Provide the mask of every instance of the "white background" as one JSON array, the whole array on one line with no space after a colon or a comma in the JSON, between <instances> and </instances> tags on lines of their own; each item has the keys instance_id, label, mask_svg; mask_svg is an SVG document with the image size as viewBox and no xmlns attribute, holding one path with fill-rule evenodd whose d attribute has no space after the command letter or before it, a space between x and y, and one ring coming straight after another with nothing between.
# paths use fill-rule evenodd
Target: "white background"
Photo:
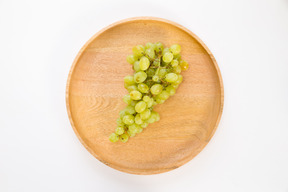
<instances>
[{"instance_id":1,"label":"white background","mask_svg":"<svg viewBox=\"0 0 288 192\"><path fill-rule=\"evenodd\" d=\"M77 191L94 192L103 191L136 192L159 191L232 192L254 191L269 192L288 192L288 34L288 0L202 0L188 1L148 0L141 2L134 0L70 1L28 1L0 0L0 164L0 191L39 192L63 191L72 192ZM78 140L71 127L67 116L65 104L65 88L67 76L72 63L78 51L91 36L104 27L116 21L133 16L157 16L177 22L191 30L202 39L215 56L223 76L225 96L224 111L220 124L212 140L198 156L185 165L171 172L149 176L140 176L123 173L106 166L90 155Z\"/></svg>"}]
</instances>

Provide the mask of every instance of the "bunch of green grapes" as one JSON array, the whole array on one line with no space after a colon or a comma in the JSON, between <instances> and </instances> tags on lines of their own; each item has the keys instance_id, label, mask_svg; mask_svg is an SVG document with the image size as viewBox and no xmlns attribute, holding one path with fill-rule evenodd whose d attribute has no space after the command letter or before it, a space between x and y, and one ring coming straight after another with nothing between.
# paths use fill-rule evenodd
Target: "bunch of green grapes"
<instances>
[{"instance_id":1,"label":"bunch of green grapes","mask_svg":"<svg viewBox=\"0 0 288 192\"><path fill-rule=\"evenodd\" d=\"M111 142L116 142L120 139L124 143L128 141L129 137L134 137L137 133L141 133L149 124L160 120L159 114L155 111L153 109L156 105L164 103L169 97L174 95L179 85L183 79L181 72L187 70L189 66L187 62L181 59L180 53L181 49L180 45L175 44L168 48L164 48L163 44L159 42L155 43L148 43L144 46L140 44L132 48L133 54L127 57L127 62L133 65L134 75L129 75L124 78L124 87L128 90L129 94L124 96L123 100L128 106L120 112L117 121L117 126L114 133L111 134L109 138Z\"/></svg>"}]
</instances>

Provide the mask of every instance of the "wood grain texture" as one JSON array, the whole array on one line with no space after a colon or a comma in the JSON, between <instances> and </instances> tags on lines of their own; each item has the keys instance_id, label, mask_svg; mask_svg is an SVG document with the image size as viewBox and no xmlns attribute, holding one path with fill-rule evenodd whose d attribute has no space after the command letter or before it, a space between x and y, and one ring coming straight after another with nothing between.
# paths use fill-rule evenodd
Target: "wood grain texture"
<instances>
[{"instance_id":1,"label":"wood grain texture","mask_svg":"<svg viewBox=\"0 0 288 192\"><path fill-rule=\"evenodd\" d=\"M179 167L195 157L205 146L214 134L222 113L224 97L223 86L221 75L213 55L199 38L187 29L173 22L158 18L150 17L139 17L124 20L111 25L97 33L86 43L77 56L70 71L67 84L66 95L67 108L70 121L75 132L81 142L89 152L106 165L121 171L136 174L153 174L165 172ZM163 104L156 106L155 110L160 114L161 120L148 126L143 132L132 138L125 144L120 142L112 143L108 140L109 135L114 131L119 111L127 105L122 101L122 97L127 93L123 85L123 77L133 73L131 65L126 62L126 56L132 52L132 46L159 41L168 46L176 43L182 46L182 58L188 62L190 66L189 70L182 73L184 80L174 96L170 98Z\"/></svg>"}]
</instances>

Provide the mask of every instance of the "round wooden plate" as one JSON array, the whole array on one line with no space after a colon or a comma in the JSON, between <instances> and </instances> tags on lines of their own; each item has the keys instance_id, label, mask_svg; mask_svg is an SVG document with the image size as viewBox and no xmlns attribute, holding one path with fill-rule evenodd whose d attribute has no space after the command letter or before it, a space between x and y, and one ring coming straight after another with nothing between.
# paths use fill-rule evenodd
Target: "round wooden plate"
<instances>
[{"instance_id":1,"label":"round wooden plate","mask_svg":"<svg viewBox=\"0 0 288 192\"><path fill-rule=\"evenodd\" d=\"M220 120L223 106L223 85L220 72L213 55L198 37L187 29L174 22L154 17L140 17L136 18L130 18L110 25L93 36L78 53L70 71L67 84L66 97L68 114L73 128L80 141L92 155L105 164L120 171L135 174L153 174L165 172L179 167L193 158L202 150L212 137ZM150 125L126 143L119 142L111 143L108 138L115 129L119 111L127 105L121 99L127 92L123 85L124 76L134 74L131 65L126 62L126 56L132 53L132 47L139 44L161 41L166 47L176 43L182 46L182 58L188 62L190 66L189 70L182 73L184 80L178 89L175 95L170 98L163 104L156 106L155 110L160 114L161 120Z\"/></svg>"}]
</instances>

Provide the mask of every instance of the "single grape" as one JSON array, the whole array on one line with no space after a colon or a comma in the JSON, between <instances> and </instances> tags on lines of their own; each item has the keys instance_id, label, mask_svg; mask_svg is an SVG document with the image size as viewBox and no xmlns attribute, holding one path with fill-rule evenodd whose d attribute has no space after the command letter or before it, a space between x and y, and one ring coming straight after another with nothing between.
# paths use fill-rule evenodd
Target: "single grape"
<instances>
[{"instance_id":1,"label":"single grape","mask_svg":"<svg viewBox=\"0 0 288 192\"><path fill-rule=\"evenodd\" d=\"M178 55L181 51L181 46L177 44L173 45L170 47L170 51L174 54L172 55Z\"/></svg>"},{"instance_id":2,"label":"single grape","mask_svg":"<svg viewBox=\"0 0 288 192\"><path fill-rule=\"evenodd\" d=\"M136 85L129 85L131 86L127 87L128 92L134 91L138 91L138 89ZM131 97L130 96L130 98L131 98Z\"/></svg>"},{"instance_id":3,"label":"single grape","mask_svg":"<svg viewBox=\"0 0 288 192\"><path fill-rule=\"evenodd\" d=\"M129 137L125 132L124 134L120 135L120 140L124 143L126 143L128 141Z\"/></svg>"},{"instance_id":4,"label":"single grape","mask_svg":"<svg viewBox=\"0 0 288 192\"><path fill-rule=\"evenodd\" d=\"M129 105L125 108L126 115L127 114L134 115L132 114L136 113L135 108L133 106Z\"/></svg>"},{"instance_id":5,"label":"single grape","mask_svg":"<svg viewBox=\"0 0 288 192\"><path fill-rule=\"evenodd\" d=\"M126 58L128 63L133 64L137 59L138 58L133 55L128 55L127 58Z\"/></svg>"},{"instance_id":6,"label":"single grape","mask_svg":"<svg viewBox=\"0 0 288 192\"><path fill-rule=\"evenodd\" d=\"M129 105L131 103L132 99L131 100L130 95L126 95L124 96L123 97L123 101L127 104Z\"/></svg>"},{"instance_id":7,"label":"single grape","mask_svg":"<svg viewBox=\"0 0 288 192\"><path fill-rule=\"evenodd\" d=\"M173 73L170 73L166 74L165 78L167 82L173 83L173 82L177 81L178 77L177 74Z\"/></svg>"},{"instance_id":8,"label":"single grape","mask_svg":"<svg viewBox=\"0 0 288 192\"><path fill-rule=\"evenodd\" d=\"M155 52L153 48L150 48L146 49L145 53L150 59L154 59L155 57Z\"/></svg>"},{"instance_id":9,"label":"single grape","mask_svg":"<svg viewBox=\"0 0 288 192\"><path fill-rule=\"evenodd\" d=\"M163 55L166 53L170 52L169 48L164 48L162 52L162 56Z\"/></svg>"},{"instance_id":10,"label":"single grape","mask_svg":"<svg viewBox=\"0 0 288 192\"><path fill-rule=\"evenodd\" d=\"M140 100L142 98L142 94L138 91L134 91L136 90L132 91L131 90L130 95L131 99L136 100Z\"/></svg>"},{"instance_id":11,"label":"single grape","mask_svg":"<svg viewBox=\"0 0 288 192\"><path fill-rule=\"evenodd\" d=\"M181 67L179 65L173 68L173 72L174 72L178 74L182 73L181 72Z\"/></svg>"},{"instance_id":12,"label":"single grape","mask_svg":"<svg viewBox=\"0 0 288 192\"><path fill-rule=\"evenodd\" d=\"M175 88L174 88L170 85L166 87L166 91L168 92L170 96L174 95L176 92ZM178 77L178 79L179 79L179 78ZM178 80L177 79L177 81L178 81Z\"/></svg>"},{"instance_id":13,"label":"single grape","mask_svg":"<svg viewBox=\"0 0 288 192\"><path fill-rule=\"evenodd\" d=\"M161 59L157 58L153 61L153 65L156 66L160 66L160 60Z\"/></svg>"},{"instance_id":14,"label":"single grape","mask_svg":"<svg viewBox=\"0 0 288 192\"><path fill-rule=\"evenodd\" d=\"M143 130L144 129L139 126L138 130L137 128L137 133L141 133Z\"/></svg>"},{"instance_id":15,"label":"single grape","mask_svg":"<svg viewBox=\"0 0 288 192\"><path fill-rule=\"evenodd\" d=\"M147 122L143 122L140 126L141 128L145 128L149 125L148 124Z\"/></svg>"},{"instance_id":16,"label":"single grape","mask_svg":"<svg viewBox=\"0 0 288 192\"><path fill-rule=\"evenodd\" d=\"M141 83L145 81L147 77L147 74L145 72L141 71L134 74L134 81L137 83Z\"/></svg>"},{"instance_id":17,"label":"single grape","mask_svg":"<svg viewBox=\"0 0 288 192\"><path fill-rule=\"evenodd\" d=\"M132 100L130 104L131 106L136 107L134 106L138 103L136 102L138 101Z\"/></svg>"},{"instance_id":18,"label":"single grape","mask_svg":"<svg viewBox=\"0 0 288 192\"><path fill-rule=\"evenodd\" d=\"M146 96L143 97L143 101L147 102L146 103L150 101L152 99L150 97L146 95Z\"/></svg>"},{"instance_id":19,"label":"single grape","mask_svg":"<svg viewBox=\"0 0 288 192\"><path fill-rule=\"evenodd\" d=\"M112 133L109 138L110 141L113 142L113 143L118 141L119 140L119 136L117 134L113 133Z\"/></svg>"},{"instance_id":20,"label":"single grape","mask_svg":"<svg viewBox=\"0 0 288 192\"><path fill-rule=\"evenodd\" d=\"M166 52L163 56L163 58L162 58L165 63L170 63L173 59L173 54L170 52Z\"/></svg>"},{"instance_id":21,"label":"single grape","mask_svg":"<svg viewBox=\"0 0 288 192\"><path fill-rule=\"evenodd\" d=\"M141 70L145 70L149 68L150 64L150 62L148 58L144 56L142 57L141 58L139 64L139 66Z\"/></svg>"},{"instance_id":22,"label":"single grape","mask_svg":"<svg viewBox=\"0 0 288 192\"><path fill-rule=\"evenodd\" d=\"M124 78L124 83L129 84L127 85L131 85L135 84L134 79L134 77L130 75L126 76Z\"/></svg>"},{"instance_id":23,"label":"single grape","mask_svg":"<svg viewBox=\"0 0 288 192\"><path fill-rule=\"evenodd\" d=\"M174 67L178 66L179 63L178 60L174 59L171 63L171 66ZM136 62L135 61L135 63L136 63ZM134 65L135 65L135 64L134 63Z\"/></svg>"},{"instance_id":24,"label":"single grape","mask_svg":"<svg viewBox=\"0 0 288 192\"><path fill-rule=\"evenodd\" d=\"M158 74L160 78L163 78L167 73L167 69L162 68L162 69L159 70Z\"/></svg>"},{"instance_id":25,"label":"single grape","mask_svg":"<svg viewBox=\"0 0 288 192\"><path fill-rule=\"evenodd\" d=\"M177 89L179 85L179 84L172 83L171 86L175 89Z\"/></svg>"},{"instance_id":26,"label":"single grape","mask_svg":"<svg viewBox=\"0 0 288 192\"><path fill-rule=\"evenodd\" d=\"M115 130L115 132L118 136L119 135L123 134L125 130L124 131L124 127L118 126L117 126Z\"/></svg>"},{"instance_id":27,"label":"single grape","mask_svg":"<svg viewBox=\"0 0 288 192\"><path fill-rule=\"evenodd\" d=\"M127 133L129 137L133 137L137 134L135 133L131 133L128 129Z\"/></svg>"},{"instance_id":28,"label":"single grape","mask_svg":"<svg viewBox=\"0 0 288 192\"><path fill-rule=\"evenodd\" d=\"M147 108L149 108L153 106L154 101L151 97L150 101L146 102L147 104Z\"/></svg>"},{"instance_id":29,"label":"single grape","mask_svg":"<svg viewBox=\"0 0 288 192\"><path fill-rule=\"evenodd\" d=\"M180 63L181 68L184 72L185 71L189 68L189 64L185 61L181 60Z\"/></svg>"},{"instance_id":30,"label":"single grape","mask_svg":"<svg viewBox=\"0 0 288 192\"><path fill-rule=\"evenodd\" d=\"M137 133L138 128L140 128L140 126L134 123L135 124L130 125L128 128L128 130L132 133Z\"/></svg>"},{"instance_id":31,"label":"single grape","mask_svg":"<svg viewBox=\"0 0 288 192\"><path fill-rule=\"evenodd\" d=\"M156 117L156 121L159 121L160 120L160 116L158 112L154 111L153 112L153 116L155 113Z\"/></svg>"},{"instance_id":32,"label":"single grape","mask_svg":"<svg viewBox=\"0 0 288 192\"><path fill-rule=\"evenodd\" d=\"M133 54L140 57L141 56L144 54L145 49L143 45L138 45L132 48L132 50Z\"/></svg>"},{"instance_id":33,"label":"single grape","mask_svg":"<svg viewBox=\"0 0 288 192\"><path fill-rule=\"evenodd\" d=\"M134 116L132 115L125 115L122 120L126 125L132 125L134 122Z\"/></svg>"},{"instance_id":34,"label":"single grape","mask_svg":"<svg viewBox=\"0 0 288 192\"><path fill-rule=\"evenodd\" d=\"M117 118L116 122L117 124L117 126L119 126L123 127L125 125L121 119L122 118Z\"/></svg>"},{"instance_id":35,"label":"single grape","mask_svg":"<svg viewBox=\"0 0 288 192\"><path fill-rule=\"evenodd\" d=\"M158 75L154 75L152 78L152 79L154 82L158 82L160 79Z\"/></svg>"},{"instance_id":36,"label":"single grape","mask_svg":"<svg viewBox=\"0 0 288 192\"><path fill-rule=\"evenodd\" d=\"M156 71L154 70L156 69L149 68L147 71L147 76L149 77L153 77Z\"/></svg>"},{"instance_id":37,"label":"single grape","mask_svg":"<svg viewBox=\"0 0 288 192\"><path fill-rule=\"evenodd\" d=\"M161 52L162 51L164 47L162 43L158 42L156 43L155 44L155 49L157 52Z\"/></svg>"},{"instance_id":38,"label":"single grape","mask_svg":"<svg viewBox=\"0 0 288 192\"><path fill-rule=\"evenodd\" d=\"M157 95L160 94L163 88L162 85L158 84L154 84L151 88L150 90L153 95Z\"/></svg>"},{"instance_id":39,"label":"single grape","mask_svg":"<svg viewBox=\"0 0 288 192\"><path fill-rule=\"evenodd\" d=\"M140 113L144 111L145 110L147 106L146 102L142 101L139 101L135 106L135 111L138 113Z\"/></svg>"},{"instance_id":40,"label":"single grape","mask_svg":"<svg viewBox=\"0 0 288 192\"><path fill-rule=\"evenodd\" d=\"M134 71L139 72L137 71L141 71L139 63L139 61L135 61L133 67Z\"/></svg>"},{"instance_id":41,"label":"single grape","mask_svg":"<svg viewBox=\"0 0 288 192\"><path fill-rule=\"evenodd\" d=\"M183 76L179 74L178 73L178 78L176 82L175 80L175 84L180 84L183 80Z\"/></svg>"},{"instance_id":42,"label":"single grape","mask_svg":"<svg viewBox=\"0 0 288 192\"><path fill-rule=\"evenodd\" d=\"M121 119L126 115L126 111L125 110L121 110L119 113L119 115Z\"/></svg>"},{"instance_id":43,"label":"single grape","mask_svg":"<svg viewBox=\"0 0 288 192\"><path fill-rule=\"evenodd\" d=\"M174 59L178 60L178 63L181 59L181 55L179 53L178 55L174 55Z\"/></svg>"},{"instance_id":44,"label":"single grape","mask_svg":"<svg viewBox=\"0 0 288 192\"><path fill-rule=\"evenodd\" d=\"M135 120L134 120L136 124L140 125L141 123L142 125L143 121L141 118L139 113L135 116Z\"/></svg>"},{"instance_id":45,"label":"single grape","mask_svg":"<svg viewBox=\"0 0 288 192\"><path fill-rule=\"evenodd\" d=\"M139 84L138 85L138 90L143 93L148 93L149 92L149 88L146 84L142 83L141 83Z\"/></svg>"},{"instance_id":46,"label":"single grape","mask_svg":"<svg viewBox=\"0 0 288 192\"><path fill-rule=\"evenodd\" d=\"M157 98L156 101L157 104L161 104L165 102L166 101L159 98Z\"/></svg>"},{"instance_id":47,"label":"single grape","mask_svg":"<svg viewBox=\"0 0 288 192\"><path fill-rule=\"evenodd\" d=\"M161 92L157 97L162 100L167 100L169 98L170 94L166 91L165 90Z\"/></svg>"},{"instance_id":48,"label":"single grape","mask_svg":"<svg viewBox=\"0 0 288 192\"><path fill-rule=\"evenodd\" d=\"M148 120L147 119L148 124L149 122L150 124L155 122L157 117L155 116L157 116L155 112L153 111L152 111L150 116Z\"/></svg>"},{"instance_id":49,"label":"single grape","mask_svg":"<svg viewBox=\"0 0 288 192\"><path fill-rule=\"evenodd\" d=\"M153 43L149 42L147 44L146 42L145 48L148 49L150 48L154 49L155 47L155 45Z\"/></svg>"},{"instance_id":50,"label":"single grape","mask_svg":"<svg viewBox=\"0 0 288 192\"><path fill-rule=\"evenodd\" d=\"M145 109L144 111L140 113L140 116L142 120L145 120L149 118L151 114L151 111L149 109Z\"/></svg>"}]
</instances>

